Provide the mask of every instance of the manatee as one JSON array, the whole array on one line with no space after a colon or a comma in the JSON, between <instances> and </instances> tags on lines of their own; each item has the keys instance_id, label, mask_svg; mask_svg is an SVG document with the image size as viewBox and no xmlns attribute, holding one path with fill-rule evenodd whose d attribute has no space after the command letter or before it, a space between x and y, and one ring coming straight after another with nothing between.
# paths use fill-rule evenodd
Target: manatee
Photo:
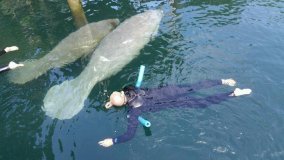
<instances>
[{"instance_id":1,"label":"manatee","mask_svg":"<svg viewBox=\"0 0 284 160\"><path fill-rule=\"evenodd\" d=\"M100 41L116 27L119 23L119 19L107 19L109 20L104 20L97 22L95 22L88 24L74 32L68 35L68 36L58 43L58 45L47 54L40 59L28 60L21 62L25 66L14 70L10 71L8 75L9 80L15 83L19 84L23 84L36 78L45 73L52 68L58 68L75 61L79 58L88 54L92 53Z\"/></svg>"},{"instance_id":2,"label":"manatee","mask_svg":"<svg viewBox=\"0 0 284 160\"><path fill-rule=\"evenodd\" d=\"M116 74L120 71L132 60L139 55L140 51L151 39L158 29L163 13L159 10L150 10L131 17L123 22L104 38L94 52L89 63L81 73L81 74L74 79L65 81L59 85L55 85L49 89L43 101L44 103L42 108L48 116L62 120L71 118L80 112L84 105L84 102L95 85L99 82Z\"/></svg>"}]
</instances>

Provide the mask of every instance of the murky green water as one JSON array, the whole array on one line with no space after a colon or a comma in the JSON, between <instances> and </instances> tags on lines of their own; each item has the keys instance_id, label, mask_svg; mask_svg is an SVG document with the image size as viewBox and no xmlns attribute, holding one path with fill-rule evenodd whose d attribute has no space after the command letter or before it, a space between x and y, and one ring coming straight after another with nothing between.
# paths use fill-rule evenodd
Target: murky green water
<instances>
[{"instance_id":1,"label":"murky green water","mask_svg":"<svg viewBox=\"0 0 284 160\"><path fill-rule=\"evenodd\" d=\"M110 18L118 18L122 20L145 10L158 8L164 10L164 16L157 37L142 50L140 56L133 61L118 74L96 85L89 96L82 111L71 120L53 120L45 115L41 108L46 93L50 87L67 79L72 79L80 74L88 62L88 56L62 68L53 69L37 79L23 85L18 85L8 82L7 73L0 74L0 88L1 100L0 115L0 159L7 160L69 159L88 160L94 159L137 160L159 159L163 160L214 159L222 160L233 159L245 160L276 159L282 160L284 156L284 140L283 135L284 111L283 107L284 79L283 73L284 65L284 2L277 0L266 1L260 0L243 1L221 0L189 1L183 0L161 1L152 1L148 0L136 1L101 0L84 2L84 9L89 22ZM101 140L124 132L127 124L125 109L105 111L102 107L108 94L127 83L135 83L140 64L146 65L146 71L143 86L157 86L166 84L191 83L205 79L233 78L237 80L239 88L250 87L253 91L252 95L233 99L206 109L168 110L144 115L152 122L151 136L146 136L143 127L139 127L134 138L129 142L105 149L96 143ZM76 29L73 23L73 19L65 1L33 1L13 3L2 0L0 4L0 42L1 46L19 45L20 50L0 57L0 64L7 64L10 60L21 61L32 58L39 58L45 55L61 40ZM231 88L219 88L201 92L200 96L231 90Z\"/></svg>"}]
</instances>

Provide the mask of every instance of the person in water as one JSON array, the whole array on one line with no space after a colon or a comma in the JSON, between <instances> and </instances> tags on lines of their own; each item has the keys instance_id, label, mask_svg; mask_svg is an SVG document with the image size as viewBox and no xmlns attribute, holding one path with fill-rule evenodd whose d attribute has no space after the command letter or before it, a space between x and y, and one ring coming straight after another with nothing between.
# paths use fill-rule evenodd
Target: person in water
<instances>
[{"instance_id":1,"label":"person in water","mask_svg":"<svg viewBox=\"0 0 284 160\"><path fill-rule=\"evenodd\" d=\"M251 93L251 89L241 89L237 88L233 91L214 95L203 98L196 98L188 96L187 94L192 93L201 89L222 85L235 86L236 81L232 79L222 79L220 80L207 80L191 85L171 85L163 87L150 89L136 88L132 86L128 86L124 88L120 93L116 91L112 93L110 97L110 101L106 103L105 107L108 109L114 106L119 107L125 105L129 107L129 111L127 116L128 122L127 131L123 134L117 137L112 138L108 138L98 142L98 144L104 147L109 147L113 145L125 142L129 140L134 137L137 127L139 123L138 118L142 113L147 112L154 112L169 108L205 108L213 104L218 104L226 100L231 98L249 94Z\"/></svg>"},{"instance_id":2,"label":"person in water","mask_svg":"<svg viewBox=\"0 0 284 160\"><path fill-rule=\"evenodd\" d=\"M17 68L25 65L22 64L18 64L12 61L6 66L0 67L0 72L2 72ZM0 52L0 56L4 55L6 53L13 51L19 50L20 49L16 46L12 46L10 47L6 47L6 48L1 50Z\"/></svg>"}]
</instances>

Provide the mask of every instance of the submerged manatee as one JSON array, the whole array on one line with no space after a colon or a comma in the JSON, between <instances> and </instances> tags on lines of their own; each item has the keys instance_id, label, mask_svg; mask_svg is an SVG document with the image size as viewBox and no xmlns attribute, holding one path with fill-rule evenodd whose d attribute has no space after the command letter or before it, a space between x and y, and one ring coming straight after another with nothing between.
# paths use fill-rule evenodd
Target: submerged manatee
<instances>
[{"instance_id":1,"label":"submerged manatee","mask_svg":"<svg viewBox=\"0 0 284 160\"><path fill-rule=\"evenodd\" d=\"M13 70L8 74L10 81L15 82L13 83L23 84L36 78L48 71L49 69L63 66L66 64L73 62L82 56L86 55L92 52L100 41L119 24L119 19L109 19L105 20L88 24L76 31L72 33L60 42L58 44L56 47L43 57L37 60L29 60L22 62L24 66L17 69Z\"/></svg>"},{"instance_id":2,"label":"submerged manatee","mask_svg":"<svg viewBox=\"0 0 284 160\"><path fill-rule=\"evenodd\" d=\"M85 99L86 99L94 86L97 83L117 73L127 64L137 56L146 43L147 44L158 29L162 16L162 11L158 10L150 10L132 17L126 20L122 23L112 32L104 38L94 52L89 63L80 75L76 78L72 80L63 82L62 84L51 87L45 96L43 109L47 115L53 118L64 119L70 119L75 115L83 108Z\"/></svg>"}]
</instances>

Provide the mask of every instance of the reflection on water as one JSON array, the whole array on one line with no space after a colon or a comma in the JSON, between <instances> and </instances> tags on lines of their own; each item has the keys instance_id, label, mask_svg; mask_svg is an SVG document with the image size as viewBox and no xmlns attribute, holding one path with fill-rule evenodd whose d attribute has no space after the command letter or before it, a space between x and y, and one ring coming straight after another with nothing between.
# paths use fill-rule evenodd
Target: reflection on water
<instances>
[{"instance_id":1,"label":"reflection on water","mask_svg":"<svg viewBox=\"0 0 284 160\"><path fill-rule=\"evenodd\" d=\"M167 159L238 159L283 159L284 141L282 134L284 122L282 104L284 78L282 74L283 66L284 23L284 3L280 1L265 1L257 0L253 1L211 0L200 1L174 0L167 1L157 0L139 0L124 1L112 0L92 1L83 1L84 11L89 22L112 18L118 18L122 21L131 16L149 9L162 9L165 15L162 21L159 32L155 39L144 48L141 55L116 75L96 85L87 99L83 110L71 120L61 121L47 118L41 108L43 104L42 100L50 87L67 79L72 79L80 74L88 62L88 56L62 68L53 69L35 80L23 85L17 85L9 83L5 73L1 75L0 89L1 95L0 120L0 159L85 159ZM135 83L140 64L146 65L143 86L156 86L175 83L192 83L203 79L228 78L232 77L236 79L240 88L251 87L254 93L250 96L237 98L207 109L197 110L168 110L144 115L152 122L151 136L146 136L143 127L138 127L135 138L127 143L115 146L109 149L105 149L97 145L98 141L112 135L118 135L125 131L127 123L125 109L105 111L102 107L111 91L121 88L124 84ZM15 3L7 0L1 0L0 5L0 24L1 32L0 41L2 46L18 45L21 51L1 56L0 64L5 64L12 60L21 61L26 59L43 57L60 41L76 29L66 1L23 1ZM198 96L204 96L232 88L220 88L201 92ZM41 48L41 52L36 52L37 48Z\"/></svg>"}]
</instances>

